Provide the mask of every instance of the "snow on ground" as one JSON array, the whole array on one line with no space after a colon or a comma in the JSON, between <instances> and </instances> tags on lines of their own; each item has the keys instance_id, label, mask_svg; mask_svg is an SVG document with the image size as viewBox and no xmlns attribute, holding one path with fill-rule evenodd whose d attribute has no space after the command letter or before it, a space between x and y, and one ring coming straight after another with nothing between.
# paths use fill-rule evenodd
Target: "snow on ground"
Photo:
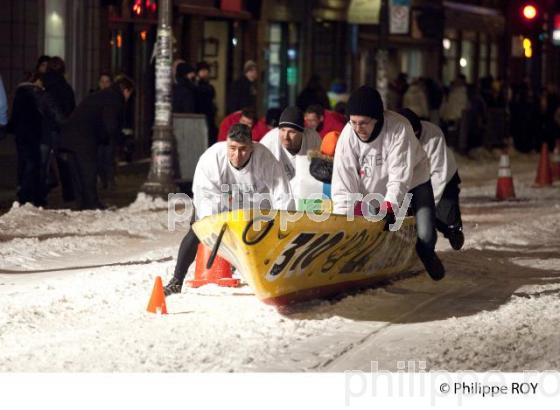
<instances>
[{"instance_id":1,"label":"snow on ground","mask_svg":"<svg viewBox=\"0 0 560 410\"><path fill-rule=\"evenodd\" d=\"M165 282L172 274L177 247L186 230L167 231L167 203L140 196L132 206L116 210L81 212L43 210L27 206L15 207L0 219L0 371L324 371L369 370L375 360L379 369L402 370L402 362L425 363L426 369L485 371L495 369L510 371L560 369L560 236L560 188L533 189L535 157L515 158L513 165L518 200L501 203L494 201L495 180L484 181L497 172L497 161L461 161L463 211L467 240L462 252L453 252L441 236L437 245L449 275L439 283L432 282L424 272L408 276L376 288L326 301L315 301L296 306L283 313L258 301L247 286L232 290L208 286L167 298L168 316L155 316L145 311L155 276L162 275Z\"/></svg>"}]
</instances>

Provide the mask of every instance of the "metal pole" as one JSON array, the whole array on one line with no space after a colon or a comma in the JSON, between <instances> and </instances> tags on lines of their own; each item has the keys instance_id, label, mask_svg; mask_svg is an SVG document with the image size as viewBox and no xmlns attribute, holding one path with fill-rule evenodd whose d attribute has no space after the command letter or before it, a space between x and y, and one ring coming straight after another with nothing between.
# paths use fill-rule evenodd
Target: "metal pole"
<instances>
[{"instance_id":1,"label":"metal pole","mask_svg":"<svg viewBox=\"0 0 560 410\"><path fill-rule=\"evenodd\" d=\"M378 46L375 57L376 59L376 87L379 92L385 108L387 107L388 83L388 65L389 55L387 47L389 23L388 18L389 9L388 0L381 0L379 22L379 29Z\"/></svg>"},{"instance_id":2,"label":"metal pole","mask_svg":"<svg viewBox=\"0 0 560 410\"><path fill-rule=\"evenodd\" d=\"M147 181L141 186L141 191L154 196L164 196L177 190L174 181L174 142L172 120L171 90L172 84L172 0L160 0L156 48L155 79L156 98L155 105L155 119L153 131L151 154L151 164Z\"/></svg>"}]
</instances>

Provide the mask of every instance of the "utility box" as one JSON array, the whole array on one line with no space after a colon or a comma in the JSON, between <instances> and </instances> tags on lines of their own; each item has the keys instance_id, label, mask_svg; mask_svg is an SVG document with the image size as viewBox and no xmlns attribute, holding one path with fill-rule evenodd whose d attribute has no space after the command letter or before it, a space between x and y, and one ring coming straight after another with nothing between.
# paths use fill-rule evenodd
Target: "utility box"
<instances>
[{"instance_id":1,"label":"utility box","mask_svg":"<svg viewBox=\"0 0 560 410\"><path fill-rule=\"evenodd\" d=\"M192 182L196 166L200 157L206 150L209 146L208 129L205 115L201 114L173 114L173 131L175 139L177 151L177 169L178 173L177 178L182 182Z\"/></svg>"}]
</instances>

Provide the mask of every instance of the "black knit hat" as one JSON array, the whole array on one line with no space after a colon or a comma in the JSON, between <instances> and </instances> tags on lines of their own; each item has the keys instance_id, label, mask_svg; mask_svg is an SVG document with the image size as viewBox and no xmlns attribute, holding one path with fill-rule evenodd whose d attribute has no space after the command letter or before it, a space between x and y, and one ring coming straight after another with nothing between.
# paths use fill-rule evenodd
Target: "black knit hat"
<instances>
[{"instance_id":1,"label":"black knit hat","mask_svg":"<svg viewBox=\"0 0 560 410\"><path fill-rule=\"evenodd\" d=\"M188 74L191 73L195 72L195 70L193 66L187 63L181 63L177 65L176 70L176 77L179 78L183 77Z\"/></svg>"},{"instance_id":2,"label":"black knit hat","mask_svg":"<svg viewBox=\"0 0 560 410\"><path fill-rule=\"evenodd\" d=\"M399 114L405 117L410 123L416 135L419 137L420 133L421 133L422 127L420 120L420 119L415 112L408 108L404 108L399 111Z\"/></svg>"},{"instance_id":3,"label":"black knit hat","mask_svg":"<svg viewBox=\"0 0 560 410\"><path fill-rule=\"evenodd\" d=\"M285 127L294 129L303 133L304 129L304 117L302 111L298 107L294 106L290 106L285 109L281 114L278 126L280 128Z\"/></svg>"},{"instance_id":4,"label":"black knit hat","mask_svg":"<svg viewBox=\"0 0 560 410\"><path fill-rule=\"evenodd\" d=\"M347 103L346 112L347 116L354 115L365 116L379 120L383 119L383 113L384 109L381 97L378 91L372 87L363 85L352 93Z\"/></svg>"}]
</instances>

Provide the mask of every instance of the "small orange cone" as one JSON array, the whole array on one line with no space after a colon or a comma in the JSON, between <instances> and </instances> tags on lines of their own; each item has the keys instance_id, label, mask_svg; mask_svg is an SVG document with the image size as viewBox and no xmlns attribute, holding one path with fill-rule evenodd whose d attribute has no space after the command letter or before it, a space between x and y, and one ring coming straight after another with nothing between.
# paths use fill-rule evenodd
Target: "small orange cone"
<instances>
[{"instance_id":1,"label":"small orange cone","mask_svg":"<svg viewBox=\"0 0 560 410\"><path fill-rule=\"evenodd\" d=\"M508 154L502 154L500 158L500 163L499 167L497 184L496 193L496 200L504 200L512 198L515 198L515 194L512 175L510 166L510 162Z\"/></svg>"},{"instance_id":2,"label":"small orange cone","mask_svg":"<svg viewBox=\"0 0 560 410\"><path fill-rule=\"evenodd\" d=\"M538 166L537 175L535 181L535 186L540 187L548 186L552 185L552 170L549 157L548 146L546 143L542 143L541 154Z\"/></svg>"},{"instance_id":3,"label":"small orange cone","mask_svg":"<svg viewBox=\"0 0 560 410\"><path fill-rule=\"evenodd\" d=\"M238 287L241 280L232 278L232 274L231 265L224 259L219 256L216 257L211 268L206 270L206 265L212 250L202 244L199 244L196 259L196 266L194 279L186 282L187 286L195 288L208 284L217 284L218 286L229 287Z\"/></svg>"},{"instance_id":4,"label":"small orange cone","mask_svg":"<svg viewBox=\"0 0 560 410\"><path fill-rule=\"evenodd\" d=\"M552 159L552 174L553 180L560 180L560 140L558 140L557 139L555 148L553 152Z\"/></svg>"},{"instance_id":5,"label":"small orange cone","mask_svg":"<svg viewBox=\"0 0 560 410\"><path fill-rule=\"evenodd\" d=\"M147 309L148 312L154 313L167 314L165 298L161 277L157 275Z\"/></svg>"}]
</instances>

